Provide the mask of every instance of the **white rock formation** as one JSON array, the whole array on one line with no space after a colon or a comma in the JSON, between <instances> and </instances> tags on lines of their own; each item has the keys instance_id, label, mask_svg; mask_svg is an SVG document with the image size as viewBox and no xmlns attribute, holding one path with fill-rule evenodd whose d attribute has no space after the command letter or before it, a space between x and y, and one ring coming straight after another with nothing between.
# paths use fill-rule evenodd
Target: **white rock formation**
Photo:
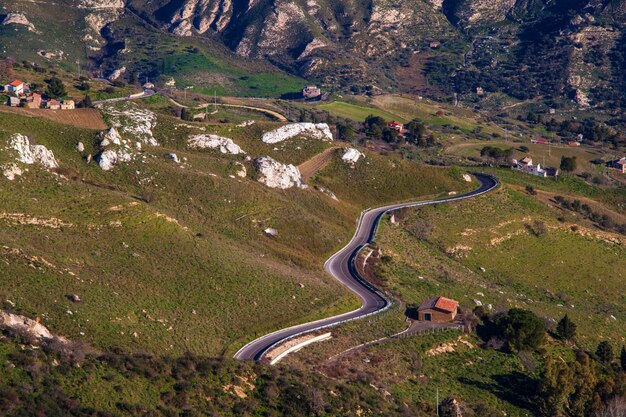
<instances>
[{"instance_id":1,"label":"white rock formation","mask_svg":"<svg viewBox=\"0 0 626 417\"><path fill-rule=\"evenodd\" d=\"M95 157L95 159L102 170L107 171L111 170L114 166L120 163L125 162L130 162L133 157L131 153L127 150L121 149L113 150L109 149L103 151Z\"/></svg>"},{"instance_id":2,"label":"white rock formation","mask_svg":"<svg viewBox=\"0 0 626 417\"><path fill-rule=\"evenodd\" d=\"M235 155L247 153L241 149L232 139L212 134L202 134L200 135L195 135L189 138L188 143L189 147L197 149L217 149L224 154L231 154Z\"/></svg>"},{"instance_id":3,"label":"white rock formation","mask_svg":"<svg viewBox=\"0 0 626 417\"><path fill-rule=\"evenodd\" d=\"M17 176L21 176L23 173L22 169L16 164L15 163L11 163L9 164L1 167L4 176L9 180L14 180Z\"/></svg>"},{"instance_id":4,"label":"white rock formation","mask_svg":"<svg viewBox=\"0 0 626 417\"><path fill-rule=\"evenodd\" d=\"M238 170L236 173L237 176L241 178L245 178L247 175L247 171L246 167L242 163L238 162L236 164L239 169Z\"/></svg>"},{"instance_id":5,"label":"white rock formation","mask_svg":"<svg viewBox=\"0 0 626 417\"><path fill-rule=\"evenodd\" d=\"M106 147L112 144L118 145L122 145L122 139L119 133L116 128L112 127L109 130L99 133L100 141L99 145L102 147Z\"/></svg>"},{"instance_id":6,"label":"white rock formation","mask_svg":"<svg viewBox=\"0 0 626 417\"><path fill-rule=\"evenodd\" d=\"M123 162L128 162L132 161L135 155L132 147L132 143L121 136L116 128L112 127L106 131L100 132L98 136L100 141L99 145L101 152L94 158L102 170L109 171L116 165Z\"/></svg>"},{"instance_id":7,"label":"white rock formation","mask_svg":"<svg viewBox=\"0 0 626 417\"><path fill-rule=\"evenodd\" d=\"M158 142L154 139L152 131L156 126L157 122L157 118L156 114L149 110L139 108L136 104L127 102L121 108L115 105L107 106L103 108L104 113L107 114L112 125L119 130L122 134L134 136L138 140L144 145L159 146Z\"/></svg>"},{"instance_id":8,"label":"white rock formation","mask_svg":"<svg viewBox=\"0 0 626 417\"><path fill-rule=\"evenodd\" d=\"M120 68L113 71L108 77L109 80L112 81L119 79L126 71L126 67L124 66Z\"/></svg>"},{"instance_id":9,"label":"white rock formation","mask_svg":"<svg viewBox=\"0 0 626 417\"><path fill-rule=\"evenodd\" d=\"M463 174L463 177L464 181L469 182L473 181L472 180L472 177L468 174Z\"/></svg>"},{"instance_id":10,"label":"white rock formation","mask_svg":"<svg viewBox=\"0 0 626 417\"><path fill-rule=\"evenodd\" d=\"M2 311L0 311L0 326L7 327L16 330L22 330L37 338L52 339L54 336L46 327L36 321L21 315L14 314Z\"/></svg>"},{"instance_id":11,"label":"white rock formation","mask_svg":"<svg viewBox=\"0 0 626 417\"><path fill-rule=\"evenodd\" d=\"M278 230L274 228L267 228L263 230L263 232L264 234L269 237L276 237L278 234Z\"/></svg>"},{"instance_id":12,"label":"white rock formation","mask_svg":"<svg viewBox=\"0 0 626 417\"><path fill-rule=\"evenodd\" d=\"M343 161L352 165L353 165L362 157L364 157L364 154L354 148L350 148L346 149L342 157Z\"/></svg>"},{"instance_id":13,"label":"white rock formation","mask_svg":"<svg viewBox=\"0 0 626 417\"><path fill-rule=\"evenodd\" d=\"M42 145L31 145L27 136L19 134L13 134L9 143L10 148L17 152L17 161L28 164L32 164L37 163L48 169L58 168L58 164L54 156L53 152Z\"/></svg>"},{"instance_id":14,"label":"white rock formation","mask_svg":"<svg viewBox=\"0 0 626 417\"><path fill-rule=\"evenodd\" d=\"M255 159L254 164L260 175L258 181L271 188L275 188L286 189L294 187L303 189L307 187L300 172L296 166L281 163L268 156Z\"/></svg>"},{"instance_id":15,"label":"white rock formation","mask_svg":"<svg viewBox=\"0 0 626 417\"><path fill-rule=\"evenodd\" d=\"M82 142L78 142L77 146L76 148L79 153L83 153L85 149L84 144Z\"/></svg>"},{"instance_id":16,"label":"white rock formation","mask_svg":"<svg viewBox=\"0 0 626 417\"><path fill-rule=\"evenodd\" d=\"M10 24L26 26L28 30L33 32L37 32L35 26L28 20L24 14L18 13L8 13L2 22L2 25L12 25Z\"/></svg>"},{"instance_id":17,"label":"white rock formation","mask_svg":"<svg viewBox=\"0 0 626 417\"><path fill-rule=\"evenodd\" d=\"M333 141L333 136L327 123L313 124L315 123L294 123L292 124L288 124L270 132L265 133L262 137L262 141L265 143L272 144L284 141L291 138L301 135L305 135L315 139L327 141Z\"/></svg>"},{"instance_id":18,"label":"white rock formation","mask_svg":"<svg viewBox=\"0 0 626 417\"><path fill-rule=\"evenodd\" d=\"M167 156L168 158L177 164L181 163L180 162L178 155L175 153L169 153Z\"/></svg>"}]
</instances>

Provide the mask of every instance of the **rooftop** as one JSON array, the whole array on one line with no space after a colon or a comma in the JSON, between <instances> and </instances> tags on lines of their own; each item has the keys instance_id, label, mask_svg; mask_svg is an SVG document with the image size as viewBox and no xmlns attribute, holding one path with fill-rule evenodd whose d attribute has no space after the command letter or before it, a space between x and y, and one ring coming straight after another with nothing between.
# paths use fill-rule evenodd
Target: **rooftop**
<instances>
[{"instance_id":1,"label":"rooftop","mask_svg":"<svg viewBox=\"0 0 626 417\"><path fill-rule=\"evenodd\" d=\"M419 306L418 311L435 308L447 312L455 312L458 306L458 302L454 300L441 296L428 300L423 303Z\"/></svg>"}]
</instances>

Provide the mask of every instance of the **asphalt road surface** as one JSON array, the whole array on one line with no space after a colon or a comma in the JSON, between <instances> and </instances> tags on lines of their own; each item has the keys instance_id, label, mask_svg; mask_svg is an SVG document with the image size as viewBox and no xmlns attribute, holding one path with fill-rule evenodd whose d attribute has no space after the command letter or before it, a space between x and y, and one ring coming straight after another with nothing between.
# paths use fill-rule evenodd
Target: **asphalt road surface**
<instances>
[{"instance_id":1,"label":"asphalt road surface","mask_svg":"<svg viewBox=\"0 0 626 417\"><path fill-rule=\"evenodd\" d=\"M94 106L99 106L105 104L117 102L127 101L139 99L144 99L156 94L156 91L149 89L144 89L141 95L133 96L127 96L96 101L92 103Z\"/></svg>"},{"instance_id":2,"label":"asphalt road surface","mask_svg":"<svg viewBox=\"0 0 626 417\"><path fill-rule=\"evenodd\" d=\"M446 203L476 197L491 191L499 185L498 180L491 176L477 173L473 175L479 180L481 186L475 190L465 194L440 199L398 204L377 208L362 212L354 237L345 247L326 261L325 270L361 298L362 307L354 311L331 317L282 329L254 340L243 347L235 354L233 358L244 360L260 360L269 350L287 340L311 332L368 316L376 314L389 308L391 304L384 294L361 278L354 267L354 260L364 245L370 243L374 240L380 219L388 212L403 208Z\"/></svg>"}]
</instances>

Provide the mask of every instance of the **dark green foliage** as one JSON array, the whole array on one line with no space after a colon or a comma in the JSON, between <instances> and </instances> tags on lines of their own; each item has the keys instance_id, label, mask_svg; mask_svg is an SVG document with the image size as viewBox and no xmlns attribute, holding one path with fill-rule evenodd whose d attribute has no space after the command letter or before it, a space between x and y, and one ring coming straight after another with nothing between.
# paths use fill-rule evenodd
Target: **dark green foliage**
<instances>
[{"instance_id":1,"label":"dark green foliage","mask_svg":"<svg viewBox=\"0 0 626 417\"><path fill-rule=\"evenodd\" d=\"M500 336L505 341L507 348L511 351L534 350L541 346L545 341L545 327L544 322L540 319L531 311L517 308L512 308L496 322Z\"/></svg>"},{"instance_id":2,"label":"dark green foliage","mask_svg":"<svg viewBox=\"0 0 626 417\"><path fill-rule=\"evenodd\" d=\"M622 346L621 352L620 355L620 362L622 371L626 372L626 347Z\"/></svg>"},{"instance_id":3,"label":"dark green foliage","mask_svg":"<svg viewBox=\"0 0 626 417\"><path fill-rule=\"evenodd\" d=\"M367 128L372 129L376 127L381 128L381 129L386 125L385 121L382 117L373 115L368 115L364 122Z\"/></svg>"},{"instance_id":4,"label":"dark green foliage","mask_svg":"<svg viewBox=\"0 0 626 417\"><path fill-rule=\"evenodd\" d=\"M193 119L193 112L187 108L182 108L181 113L181 119L185 121L192 121Z\"/></svg>"},{"instance_id":5,"label":"dark green foliage","mask_svg":"<svg viewBox=\"0 0 626 417\"><path fill-rule=\"evenodd\" d=\"M87 81L83 81L78 85L77 84L76 88L82 91L86 91L90 90L91 86L90 85Z\"/></svg>"},{"instance_id":6,"label":"dark green foliage","mask_svg":"<svg viewBox=\"0 0 626 417\"><path fill-rule=\"evenodd\" d=\"M583 217L592 221L605 230L612 230L622 234L626 234L626 223L620 224L616 222L606 214L601 214L594 211L588 204L584 203L577 199L570 200L558 195L553 199L564 208L581 214Z\"/></svg>"},{"instance_id":7,"label":"dark green foliage","mask_svg":"<svg viewBox=\"0 0 626 417\"><path fill-rule=\"evenodd\" d=\"M355 131L353 127L347 123L346 123L341 122L336 124L336 130L338 139L343 140L349 140L353 138L355 134Z\"/></svg>"},{"instance_id":8,"label":"dark green foliage","mask_svg":"<svg viewBox=\"0 0 626 417\"><path fill-rule=\"evenodd\" d=\"M86 108L94 107L91 99L89 95L86 95L83 99L83 100L78 103L77 107Z\"/></svg>"},{"instance_id":9,"label":"dark green foliage","mask_svg":"<svg viewBox=\"0 0 626 417\"><path fill-rule=\"evenodd\" d=\"M62 81L62 80L56 77L53 77L47 81L48 85L46 89L46 95L51 98L61 98L66 96L67 92L65 86Z\"/></svg>"},{"instance_id":10,"label":"dark green foliage","mask_svg":"<svg viewBox=\"0 0 626 417\"><path fill-rule=\"evenodd\" d=\"M608 341L603 341L599 343L599 344L596 350L596 356L598 360L601 364L606 365L610 364L614 359L614 354L613 349L611 345Z\"/></svg>"},{"instance_id":11,"label":"dark green foliage","mask_svg":"<svg viewBox=\"0 0 626 417\"><path fill-rule=\"evenodd\" d=\"M560 165L560 169L566 172L570 172L570 173L576 170L577 166L577 159L575 156L571 157L562 156Z\"/></svg>"},{"instance_id":12,"label":"dark green foliage","mask_svg":"<svg viewBox=\"0 0 626 417\"><path fill-rule=\"evenodd\" d=\"M573 373L572 368L562 360L549 357L546 362L541 373L538 391L538 403L541 414L546 417L555 417L564 416L568 398L573 390Z\"/></svg>"},{"instance_id":13,"label":"dark green foliage","mask_svg":"<svg viewBox=\"0 0 626 417\"><path fill-rule=\"evenodd\" d=\"M567 314L557 323L556 332L559 337L564 340L571 340L575 337L576 333L576 324L570 320Z\"/></svg>"},{"instance_id":14,"label":"dark green foliage","mask_svg":"<svg viewBox=\"0 0 626 417\"><path fill-rule=\"evenodd\" d=\"M492 158L498 160L503 160L507 159L511 157L513 153L513 148L506 149L502 149L497 147L490 146L486 146L481 149L481 157L487 157Z\"/></svg>"}]
</instances>

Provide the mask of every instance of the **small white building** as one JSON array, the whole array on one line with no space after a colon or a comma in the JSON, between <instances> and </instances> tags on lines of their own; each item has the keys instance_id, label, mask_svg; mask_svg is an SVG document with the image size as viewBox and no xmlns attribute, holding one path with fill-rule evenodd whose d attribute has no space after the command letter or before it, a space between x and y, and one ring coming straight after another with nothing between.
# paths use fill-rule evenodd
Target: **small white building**
<instances>
[{"instance_id":1,"label":"small white building","mask_svg":"<svg viewBox=\"0 0 626 417\"><path fill-rule=\"evenodd\" d=\"M512 169L518 170L525 173L541 177L554 177L558 176L559 171L555 168L546 167L542 167L541 164L534 165L532 158L526 157L520 160L513 159Z\"/></svg>"},{"instance_id":2,"label":"small white building","mask_svg":"<svg viewBox=\"0 0 626 417\"><path fill-rule=\"evenodd\" d=\"M18 95L20 95L24 93L26 87L25 83L19 80L14 80L14 81L4 86L4 91L8 93L12 93Z\"/></svg>"}]
</instances>

